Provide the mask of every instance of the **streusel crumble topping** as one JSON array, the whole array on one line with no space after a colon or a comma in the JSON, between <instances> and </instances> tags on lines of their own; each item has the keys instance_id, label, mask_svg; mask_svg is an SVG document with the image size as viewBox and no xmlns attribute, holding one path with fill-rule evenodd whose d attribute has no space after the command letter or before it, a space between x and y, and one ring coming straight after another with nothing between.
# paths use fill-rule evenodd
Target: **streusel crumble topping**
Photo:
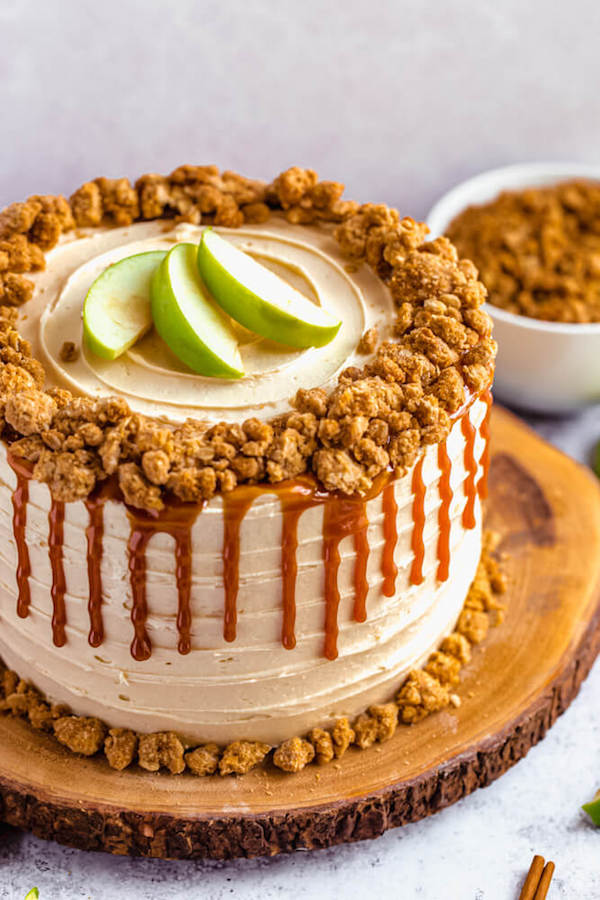
<instances>
[{"instance_id":1,"label":"streusel crumble topping","mask_svg":"<svg viewBox=\"0 0 600 900\"><path fill-rule=\"evenodd\" d=\"M570 181L552 186L504 193L486 205L469 207L451 223L447 233L461 253L474 261L489 292L489 301L494 305L525 316L553 321L583 323L600 321L600 182Z\"/></svg>"},{"instance_id":2,"label":"streusel crumble topping","mask_svg":"<svg viewBox=\"0 0 600 900\"><path fill-rule=\"evenodd\" d=\"M496 348L488 315L480 308L487 294L471 261L461 260L447 238L426 241L427 227L383 205L359 204L342 200L343 184L319 180L314 171L293 167L267 185L212 166L181 166L168 176L147 174L133 185L126 179L99 178L80 187L71 198L35 196L4 209L0 218L0 416L13 453L31 461L35 478L48 484L55 500L71 501L86 498L99 481L116 476L126 502L138 508L161 510L168 491L183 501L202 501L242 483L278 482L312 471L325 489L364 494L383 470L404 474L424 446L442 441L449 432L452 417L471 394L480 392L491 383ZM268 422L252 418L240 424L192 422L173 427L134 413L123 398L90 399L78 397L63 389L46 389L43 366L31 356L30 345L19 336L17 308L31 297L35 287L25 274L45 267L44 252L56 245L62 233L75 228L130 224L136 220L164 217L229 227L266 221L277 209L289 222L329 228L351 265L370 265L389 288L397 308L396 339L375 345L376 335L365 336L365 348L372 356L363 367L346 368L333 391L299 389L288 412ZM76 354L77 347L68 347L64 354Z\"/></svg>"}]
</instances>

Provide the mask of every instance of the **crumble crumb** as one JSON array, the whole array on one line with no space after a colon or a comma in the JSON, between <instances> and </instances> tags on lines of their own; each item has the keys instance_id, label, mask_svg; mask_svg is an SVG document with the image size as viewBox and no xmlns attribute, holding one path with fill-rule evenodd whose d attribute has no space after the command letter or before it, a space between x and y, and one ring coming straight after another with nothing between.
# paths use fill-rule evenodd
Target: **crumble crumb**
<instances>
[{"instance_id":1,"label":"crumble crumb","mask_svg":"<svg viewBox=\"0 0 600 900\"><path fill-rule=\"evenodd\" d=\"M391 738L396 730L398 722L398 708L394 702L381 705L372 705L367 712L358 716L352 725L355 733L354 743L363 750L367 748L376 742L383 742Z\"/></svg>"},{"instance_id":2,"label":"crumble crumb","mask_svg":"<svg viewBox=\"0 0 600 900\"><path fill-rule=\"evenodd\" d=\"M29 301L33 294L34 286L33 282L17 274L8 272L2 273L0 265L0 302L8 307L15 307L20 306Z\"/></svg>"},{"instance_id":3,"label":"crumble crumb","mask_svg":"<svg viewBox=\"0 0 600 900\"><path fill-rule=\"evenodd\" d=\"M489 620L487 614L481 610L465 608L461 613L457 625L457 630L469 640L473 644L478 644L484 640L489 629Z\"/></svg>"},{"instance_id":4,"label":"crumble crumb","mask_svg":"<svg viewBox=\"0 0 600 900\"><path fill-rule=\"evenodd\" d=\"M0 214L0 240L7 240L15 234L26 234L32 227L36 218L42 209L42 205L33 198L31 198L24 202L15 202L6 207Z\"/></svg>"},{"instance_id":5,"label":"crumble crumb","mask_svg":"<svg viewBox=\"0 0 600 900\"><path fill-rule=\"evenodd\" d=\"M315 760L318 765L323 765L329 763L334 757L334 749L332 737L328 732L320 728L313 728L308 735L308 739L313 746L315 753Z\"/></svg>"},{"instance_id":6,"label":"crumble crumb","mask_svg":"<svg viewBox=\"0 0 600 900\"><path fill-rule=\"evenodd\" d=\"M64 716L54 721L53 725L55 737L73 752L86 756L91 756L98 752L103 745L106 729L105 725L98 718L90 717Z\"/></svg>"},{"instance_id":7,"label":"crumble crumb","mask_svg":"<svg viewBox=\"0 0 600 900\"><path fill-rule=\"evenodd\" d=\"M378 343L378 328L375 326L366 330L363 334L359 342L357 349L358 353L366 355L374 352Z\"/></svg>"},{"instance_id":8,"label":"crumble crumb","mask_svg":"<svg viewBox=\"0 0 600 900\"><path fill-rule=\"evenodd\" d=\"M368 712L377 724L377 732L376 737L377 741L382 742L390 739L394 734L396 730L398 722L398 710L396 704L392 702L387 704L375 705L370 706Z\"/></svg>"},{"instance_id":9,"label":"crumble crumb","mask_svg":"<svg viewBox=\"0 0 600 900\"><path fill-rule=\"evenodd\" d=\"M193 774L202 777L208 775L214 774L217 770L219 763L220 752L218 746L212 743L195 748L185 754L185 759L187 766Z\"/></svg>"},{"instance_id":10,"label":"crumble crumb","mask_svg":"<svg viewBox=\"0 0 600 900\"><path fill-rule=\"evenodd\" d=\"M84 499L89 495L95 485L98 468L89 452L80 448L73 452L66 451L54 452L48 449L43 449L39 454L32 473L35 479L48 485L54 499L66 502Z\"/></svg>"},{"instance_id":11,"label":"crumble crumb","mask_svg":"<svg viewBox=\"0 0 600 900\"><path fill-rule=\"evenodd\" d=\"M156 772L163 766L169 770L171 774L179 774L185 770L184 747L178 736L173 732L159 732L151 734L140 734L138 740L138 762L140 766L148 771Z\"/></svg>"},{"instance_id":12,"label":"crumble crumb","mask_svg":"<svg viewBox=\"0 0 600 900\"><path fill-rule=\"evenodd\" d=\"M101 177L94 180L100 192L102 209L104 214L113 220L114 224L121 226L130 225L139 215L139 202L137 193L127 178L110 179L105 177Z\"/></svg>"},{"instance_id":13,"label":"crumble crumb","mask_svg":"<svg viewBox=\"0 0 600 900\"><path fill-rule=\"evenodd\" d=\"M141 470L134 462L121 464L118 473L119 486L122 492L125 502L137 508L161 510L164 506L159 487L149 483Z\"/></svg>"},{"instance_id":14,"label":"crumble crumb","mask_svg":"<svg viewBox=\"0 0 600 900\"><path fill-rule=\"evenodd\" d=\"M449 691L436 678L424 671L413 670L396 696L396 702L398 706L401 721L406 724L412 724L420 721L430 714L447 706L449 701Z\"/></svg>"},{"instance_id":15,"label":"crumble crumb","mask_svg":"<svg viewBox=\"0 0 600 900\"><path fill-rule=\"evenodd\" d=\"M460 678L461 660L440 650L431 654L424 669L427 673L436 678L442 685L453 686L459 683Z\"/></svg>"},{"instance_id":16,"label":"crumble crumb","mask_svg":"<svg viewBox=\"0 0 600 900\"><path fill-rule=\"evenodd\" d=\"M20 681L19 676L13 671L5 668L2 663L0 670L0 690L2 698L6 698L15 693Z\"/></svg>"},{"instance_id":17,"label":"crumble crumb","mask_svg":"<svg viewBox=\"0 0 600 900\"><path fill-rule=\"evenodd\" d=\"M75 362L79 357L80 352L77 344L71 341L65 341L63 344L59 353L59 359L66 363Z\"/></svg>"},{"instance_id":18,"label":"crumble crumb","mask_svg":"<svg viewBox=\"0 0 600 900\"><path fill-rule=\"evenodd\" d=\"M261 224L265 222L270 218L271 212L267 204L260 202L255 202L242 206L241 211L243 215L245 223L250 224Z\"/></svg>"},{"instance_id":19,"label":"crumble crumb","mask_svg":"<svg viewBox=\"0 0 600 900\"><path fill-rule=\"evenodd\" d=\"M371 482L359 464L353 460L345 450L339 449L323 449L316 452L313 459L314 470L319 480L327 490L332 491L338 490L344 493L357 493L362 494L366 492L370 486Z\"/></svg>"},{"instance_id":20,"label":"crumble crumb","mask_svg":"<svg viewBox=\"0 0 600 900\"><path fill-rule=\"evenodd\" d=\"M355 735L354 742L360 749L366 749L376 742L378 731L378 724L376 718L366 713L362 713L353 721L353 727Z\"/></svg>"},{"instance_id":21,"label":"crumble crumb","mask_svg":"<svg viewBox=\"0 0 600 900\"><path fill-rule=\"evenodd\" d=\"M101 224L103 213L102 197L99 186L93 182L87 182L78 189L70 198L70 204L73 216L76 226L81 228L97 226Z\"/></svg>"},{"instance_id":22,"label":"crumble crumb","mask_svg":"<svg viewBox=\"0 0 600 900\"><path fill-rule=\"evenodd\" d=\"M53 398L40 390L30 389L9 396L6 402L5 413L6 421L18 432L26 436L44 431L49 428L56 410L56 404Z\"/></svg>"},{"instance_id":23,"label":"crumble crumb","mask_svg":"<svg viewBox=\"0 0 600 900\"><path fill-rule=\"evenodd\" d=\"M23 234L14 234L9 238L0 242L0 253L2 257L4 270L14 273L23 273L45 269L45 258L42 249L34 243L30 242L27 236Z\"/></svg>"},{"instance_id":24,"label":"crumble crumb","mask_svg":"<svg viewBox=\"0 0 600 900\"><path fill-rule=\"evenodd\" d=\"M104 743L104 752L108 762L111 767L119 771L123 770L133 763L136 753L138 741L137 735L133 731L123 728L110 729Z\"/></svg>"},{"instance_id":25,"label":"crumble crumb","mask_svg":"<svg viewBox=\"0 0 600 900\"><path fill-rule=\"evenodd\" d=\"M283 771L293 773L300 771L315 758L315 749L311 743L298 737L293 737L280 744L275 751L273 757L273 762L276 767L282 769Z\"/></svg>"},{"instance_id":26,"label":"crumble crumb","mask_svg":"<svg viewBox=\"0 0 600 900\"><path fill-rule=\"evenodd\" d=\"M161 218L165 213L166 208L170 205L171 201L170 187L168 179L164 176L153 173L142 175L135 183L135 188L139 196L140 212L143 219L154 219Z\"/></svg>"},{"instance_id":27,"label":"crumble crumb","mask_svg":"<svg viewBox=\"0 0 600 900\"><path fill-rule=\"evenodd\" d=\"M446 654L457 659L464 667L471 659L471 648L469 642L465 636L457 632L453 632L447 637L443 641L439 649Z\"/></svg>"},{"instance_id":28,"label":"crumble crumb","mask_svg":"<svg viewBox=\"0 0 600 900\"><path fill-rule=\"evenodd\" d=\"M261 742L241 741L237 741L227 746L219 762L219 771L221 775L235 774L239 775L244 774L260 763L271 749L268 745Z\"/></svg>"},{"instance_id":29,"label":"crumble crumb","mask_svg":"<svg viewBox=\"0 0 600 900\"><path fill-rule=\"evenodd\" d=\"M355 737L355 733L349 722L348 718L342 717L336 721L331 733L333 745L334 755L336 759L341 758L349 747L354 741Z\"/></svg>"}]
</instances>

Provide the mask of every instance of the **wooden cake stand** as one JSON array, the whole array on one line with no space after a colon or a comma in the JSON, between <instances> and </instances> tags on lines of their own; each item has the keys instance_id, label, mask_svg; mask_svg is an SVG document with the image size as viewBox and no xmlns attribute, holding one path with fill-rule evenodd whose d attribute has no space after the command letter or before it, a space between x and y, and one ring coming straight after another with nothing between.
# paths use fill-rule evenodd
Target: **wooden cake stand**
<instances>
[{"instance_id":1,"label":"wooden cake stand","mask_svg":"<svg viewBox=\"0 0 600 900\"><path fill-rule=\"evenodd\" d=\"M506 553L505 569L509 578L505 622L491 631L464 671L460 687L461 707L436 714L413 727L399 727L393 739L363 752L352 748L340 761L320 768L313 765L293 777L274 769L257 769L240 778L156 775L137 769L117 773L102 759L78 759L49 736L34 731L24 720L0 717L0 819L41 836L81 848L165 858L218 858L249 857L316 848L378 836L387 829L426 817L498 777L528 752L572 701L600 649L600 492L593 475L548 445L510 414L495 408L492 421L492 462L486 524L502 534L500 549Z\"/></svg>"}]
</instances>

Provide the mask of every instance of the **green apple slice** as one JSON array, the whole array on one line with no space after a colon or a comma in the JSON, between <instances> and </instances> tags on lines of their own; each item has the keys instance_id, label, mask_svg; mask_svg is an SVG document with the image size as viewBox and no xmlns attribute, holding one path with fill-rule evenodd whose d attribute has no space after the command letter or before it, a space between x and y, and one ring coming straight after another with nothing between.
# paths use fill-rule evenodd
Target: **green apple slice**
<instances>
[{"instance_id":1,"label":"green apple slice","mask_svg":"<svg viewBox=\"0 0 600 900\"><path fill-rule=\"evenodd\" d=\"M600 791L596 793L596 794L593 800L583 805L582 808L590 817L595 826L600 826Z\"/></svg>"},{"instance_id":2,"label":"green apple slice","mask_svg":"<svg viewBox=\"0 0 600 900\"><path fill-rule=\"evenodd\" d=\"M152 314L156 330L174 354L195 372L207 376L229 378L241 378L244 373L237 340L231 324L221 309L204 291L196 263L197 245L182 242L172 248L156 271L151 283L151 298Z\"/></svg>"},{"instance_id":3,"label":"green apple slice","mask_svg":"<svg viewBox=\"0 0 600 900\"><path fill-rule=\"evenodd\" d=\"M150 299L150 283L154 272L166 255L166 251L150 251L125 258L109 266L94 281L85 298L83 310L84 335L88 346L93 353L105 359L113 360L122 355L152 327L152 319Z\"/></svg>"},{"instance_id":4,"label":"green apple slice","mask_svg":"<svg viewBox=\"0 0 600 900\"><path fill-rule=\"evenodd\" d=\"M234 319L248 329L270 340L296 348L319 347L328 344L336 335L341 325L329 312L313 303L287 282L208 228L204 232L198 251L198 267L204 283L219 305Z\"/></svg>"}]
</instances>

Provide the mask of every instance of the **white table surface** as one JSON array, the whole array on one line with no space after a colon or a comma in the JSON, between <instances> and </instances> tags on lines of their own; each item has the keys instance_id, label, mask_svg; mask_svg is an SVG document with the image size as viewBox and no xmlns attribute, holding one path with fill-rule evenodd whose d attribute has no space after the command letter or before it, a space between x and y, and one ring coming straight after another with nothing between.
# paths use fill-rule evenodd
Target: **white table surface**
<instances>
[{"instance_id":1,"label":"white table surface","mask_svg":"<svg viewBox=\"0 0 600 900\"><path fill-rule=\"evenodd\" d=\"M324 177L345 180L350 197L396 204L402 212L422 217L434 200L454 183L478 171L512 162L540 159L597 161L600 133L598 109L600 6L596 0L453 0L382 0L367 5L361 0L181 0L0 0L0 206L35 192L70 192L82 182L99 174L135 176L146 171L168 171L181 162L215 162L265 179L291 164L309 165ZM430 819L390 833L375 841L311 854L229 864L134 860L63 849L11 830L0 830L0 897L21 900L33 884L40 886L42 900L211 898L361 898L370 896L432 900L513 899L534 851L555 859L558 868L549 898L600 898L600 832L592 828L578 807L600 786L600 665L596 666L573 705L528 757L494 784ZM568 421L536 421L539 432L582 461L600 434L599 409Z\"/></svg>"}]
</instances>

